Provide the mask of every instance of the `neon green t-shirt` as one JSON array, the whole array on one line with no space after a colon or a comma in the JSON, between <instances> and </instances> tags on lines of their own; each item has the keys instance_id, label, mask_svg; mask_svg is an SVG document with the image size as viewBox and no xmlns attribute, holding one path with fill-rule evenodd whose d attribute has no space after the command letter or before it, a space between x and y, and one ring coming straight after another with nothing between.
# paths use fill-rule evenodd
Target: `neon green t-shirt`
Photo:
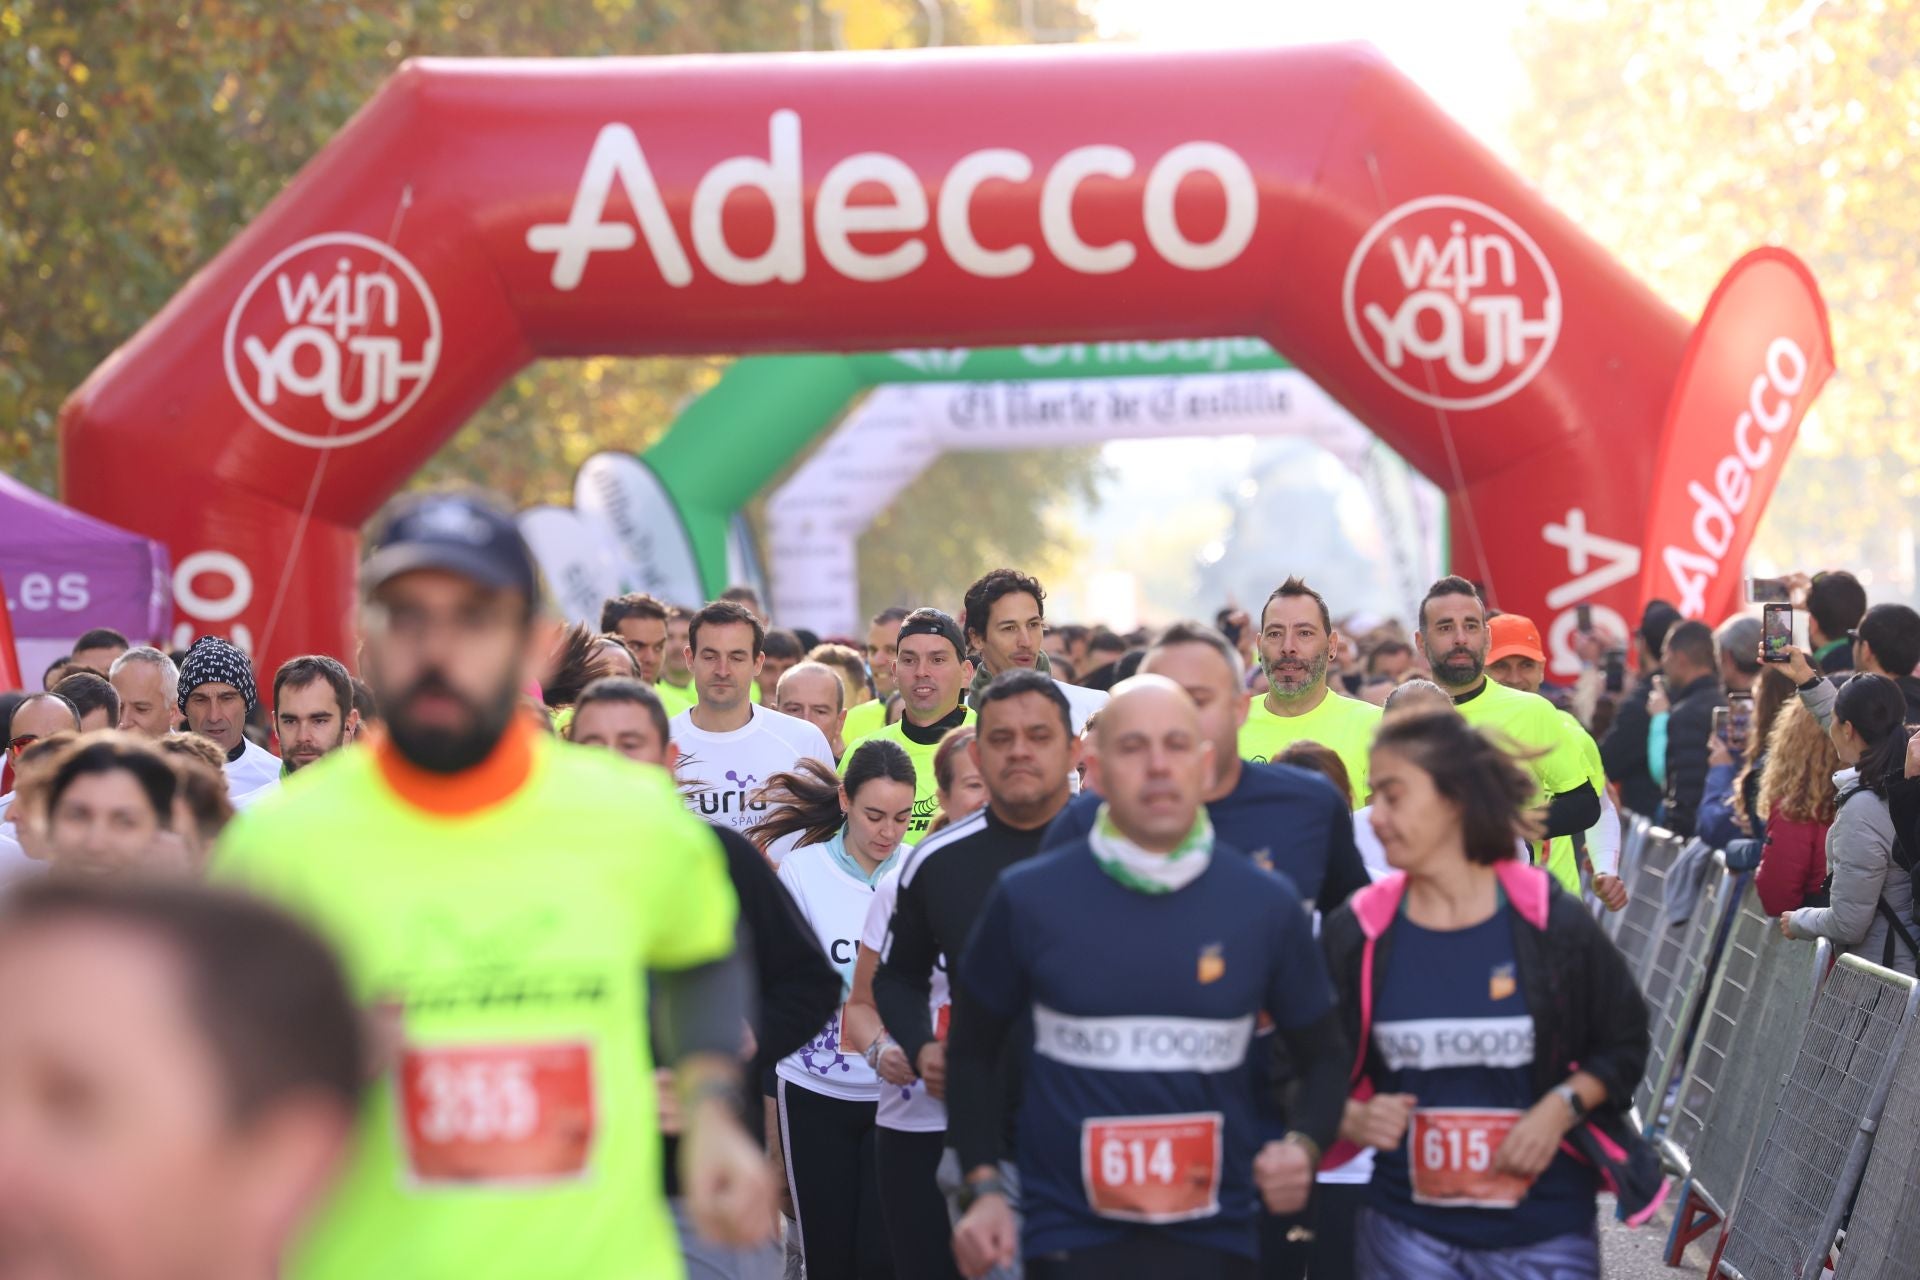
<instances>
[{"instance_id":1,"label":"neon green t-shirt","mask_svg":"<svg viewBox=\"0 0 1920 1280\"><path fill-rule=\"evenodd\" d=\"M668 775L605 752L534 736L531 775L515 794L469 815L439 817L407 803L388 783L370 749L347 749L312 767L232 822L215 853L214 878L245 885L308 919L339 950L358 1001L403 1006L404 1048L364 1101L354 1151L335 1193L282 1274L304 1280L404 1276L416 1280L481 1276L680 1277L680 1248L661 1192L660 1151L646 1009L645 972L694 967L730 953L737 907L718 839L682 803Z\"/></svg>"},{"instance_id":2,"label":"neon green t-shirt","mask_svg":"<svg viewBox=\"0 0 1920 1280\"><path fill-rule=\"evenodd\" d=\"M1597 744L1579 720L1568 712L1559 711L1562 728L1573 744L1585 768L1587 781L1592 784L1597 795L1605 795L1606 773ZM1571 837L1558 837L1550 842L1548 869L1569 892L1577 896L1582 892L1578 851Z\"/></svg>"},{"instance_id":3,"label":"neon green t-shirt","mask_svg":"<svg viewBox=\"0 0 1920 1280\"><path fill-rule=\"evenodd\" d=\"M854 740L849 733L843 732L846 750L841 762L842 774L851 759L855 749L863 740L882 738L893 741L905 750L913 764L916 776L916 789L911 821L903 840L906 844L915 844L924 838L938 807L938 791L933 760L938 750L938 741L921 744L904 735L904 720L890 725L885 725ZM968 709L960 724L972 724L975 720L975 714Z\"/></svg>"},{"instance_id":4,"label":"neon green t-shirt","mask_svg":"<svg viewBox=\"0 0 1920 1280\"><path fill-rule=\"evenodd\" d=\"M677 686L661 679L653 686L667 712L669 719L694 706L697 700L695 689L691 683L685 686Z\"/></svg>"},{"instance_id":5,"label":"neon green t-shirt","mask_svg":"<svg viewBox=\"0 0 1920 1280\"><path fill-rule=\"evenodd\" d=\"M886 710L884 700L871 698L848 708L842 735L843 741L849 744L885 726Z\"/></svg>"},{"instance_id":6,"label":"neon green t-shirt","mask_svg":"<svg viewBox=\"0 0 1920 1280\"><path fill-rule=\"evenodd\" d=\"M1318 706L1303 715L1280 717L1267 708L1264 694L1253 697L1246 723L1241 728L1238 741L1241 757L1259 763L1267 763L1297 741L1316 742L1333 750L1346 766L1356 808L1366 805L1371 797L1368 782L1370 748L1382 714L1381 709L1369 703L1328 691Z\"/></svg>"},{"instance_id":7,"label":"neon green t-shirt","mask_svg":"<svg viewBox=\"0 0 1920 1280\"><path fill-rule=\"evenodd\" d=\"M1561 711L1540 695L1509 689L1488 678L1478 693L1455 705L1467 723L1500 735L1525 752L1540 753L1525 763L1541 785L1543 798L1570 791L1588 782L1588 767L1581 748L1564 729Z\"/></svg>"},{"instance_id":8,"label":"neon green t-shirt","mask_svg":"<svg viewBox=\"0 0 1920 1280\"><path fill-rule=\"evenodd\" d=\"M1479 692L1456 707L1468 723L1505 738L1508 743L1535 757L1524 762L1539 784L1538 802L1592 783L1592 774L1584 747L1568 729L1563 712L1540 695L1507 688L1487 678ZM1571 840L1564 838L1553 841L1547 864L1565 886L1570 872L1572 891L1578 892L1578 871ZM1582 730L1579 737L1591 740Z\"/></svg>"}]
</instances>

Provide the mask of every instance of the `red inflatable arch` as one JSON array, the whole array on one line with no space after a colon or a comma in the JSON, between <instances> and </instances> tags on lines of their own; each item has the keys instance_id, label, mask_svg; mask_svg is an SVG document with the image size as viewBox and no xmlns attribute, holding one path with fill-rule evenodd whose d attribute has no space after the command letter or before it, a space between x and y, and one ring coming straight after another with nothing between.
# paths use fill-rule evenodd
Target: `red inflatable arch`
<instances>
[{"instance_id":1,"label":"red inflatable arch","mask_svg":"<svg viewBox=\"0 0 1920 1280\"><path fill-rule=\"evenodd\" d=\"M62 420L63 477L69 501L171 545L182 625L235 635L268 665L301 650L349 653L357 528L505 379L534 357L924 347L1261 334L1452 495L1457 568L1489 585L1499 605L1566 628L1577 601L1629 612L1659 433L1688 326L1367 47L1323 47L1199 54L1075 49L581 61L410 62L256 221L74 395Z\"/></svg>"}]
</instances>

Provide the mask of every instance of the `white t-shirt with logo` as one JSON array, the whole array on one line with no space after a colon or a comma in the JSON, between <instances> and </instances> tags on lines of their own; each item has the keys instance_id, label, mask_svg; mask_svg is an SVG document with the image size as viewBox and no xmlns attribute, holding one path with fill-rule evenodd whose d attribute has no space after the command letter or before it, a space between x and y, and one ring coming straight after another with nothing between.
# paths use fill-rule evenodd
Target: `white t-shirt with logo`
<instances>
[{"instance_id":1,"label":"white t-shirt with logo","mask_svg":"<svg viewBox=\"0 0 1920 1280\"><path fill-rule=\"evenodd\" d=\"M278 785L281 773L281 759L246 738L240 757L226 761L223 766L230 797L242 796L260 789Z\"/></svg>"},{"instance_id":2,"label":"white t-shirt with logo","mask_svg":"<svg viewBox=\"0 0 1920 1280\"><path fill-rule=\"evenodd\" d=\"M754 704L749 722L736 731L710 734L693 724L691 708L670 720L670 739L680 752L676 775L684 786L687 807L708 822L732 828L743 835L769 813L759 793L773 775L794 770L803 758L814 758L833 770L833 755L823 732L810 722ZM798 837L792 836L775 843L767 854L778 865Z\"/></svg>"},{"instance_id":3,"label":"white t-shirt with logo","mask_svg":"<svg viewBox=\"0 0 1920 1280\"><path fill-rule=\"evenodd\" d=\"M927 1092L924 1082L917 1078L906 1088L878 1080L879 1100L876 1123L880 1127L903 1132L943 1132L948 1124L944 1103ZM876 886L860 938L861 947L878 954L883 946L897 900L901 871L911 850L904 847L890 860L892 864ZM939 956L931 973L929 1007L931 1024L939 1034L942 1010L950 1004L946 956Z\"/></svg>"},{"instance_id":4,"label":"white t-shirt with logo","mask_svg":"<svg viewBox=\"0 0 1920 1280\"><path fill-rule=\"evenodd\" d=\"M842 867L833 856L830 844L814 844L793 851L781 862L777 876L791 894L842 981L841 1003L822 1030L801 1048L776 1064L776 1075L794 1085L845 1101L874 1102L881 1084L863 1054L842 1042L846 1000L850 992L858 945L876 891Z\"/></svg>"}]
</instances>

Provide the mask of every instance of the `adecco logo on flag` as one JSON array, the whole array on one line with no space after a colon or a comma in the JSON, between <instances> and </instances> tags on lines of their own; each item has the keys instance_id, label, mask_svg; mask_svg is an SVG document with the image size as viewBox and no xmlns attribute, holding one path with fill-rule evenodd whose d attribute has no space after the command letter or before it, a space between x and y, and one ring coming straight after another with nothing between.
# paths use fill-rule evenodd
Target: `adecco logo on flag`
<instances>
[{"instance_id":1,"label":"adecco logo on flag","mask_svg":"<svg viewBox=\"0 0 1920 1280\"><path fill-rule=\"evenodd\" d=\"M232 391L251 418L290 443L317 448L345 447L376 436L404 416L430 383L442 344L441 318L434 298L422 276L403 255L368 236L344 232L310 236L276 255L248 282L231 311L223 340L225 368Z\"/></svg>"},{"instance_id":2,"label":"adecco logo on flag","mask_svg":"<svg viewBox=\"0 0 1920 1280\"><path fill-rule=\"evenodd\" d=\"M1430 196L1404 203L1379 220L1355 248L1344 280L1343 303L1348 332L1365 360L1385 381L1414 400L1438 409L1471 410L1496 404L1522 389L1546 363L1557 340L1561 322L1561 291L1546 256L1516 223L1486 204L1456 196Z\"/></svg>"}]
</instances>

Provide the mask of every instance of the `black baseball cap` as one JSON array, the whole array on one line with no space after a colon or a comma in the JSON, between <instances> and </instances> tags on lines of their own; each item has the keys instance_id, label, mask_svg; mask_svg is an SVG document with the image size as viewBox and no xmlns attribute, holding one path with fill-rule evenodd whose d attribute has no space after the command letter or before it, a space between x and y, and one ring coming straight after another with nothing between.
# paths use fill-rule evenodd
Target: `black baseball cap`
<instances>
[{"instance_id":1,"label":"black baseball cap","mask_svg":"<svg viewBox=\"0 0 1920 1280\"><path fill-rule=\"evenodd\" d=\"M903 622L897 640L903 641L914 635L933 635L945 639L952 644L959 659L965 660L967 652L960 626L952 616L936 607L922 607L911 612Z\"/></svg>"},{"instance_id":2,"label":"black baseball cap","mask_svg":"<svg viewBox=\"0 0 1920 1280\"><path fill-rule=\"evenodd\" d=\"M413 494L395 503L360 571L362 594L370 593L398 575L425 569L456 573L490 589L519 591L531 604L539 599L538 575L533 558L510 510L496 501L476 493L441 493Z\"/></svg>"}]
</instances>

